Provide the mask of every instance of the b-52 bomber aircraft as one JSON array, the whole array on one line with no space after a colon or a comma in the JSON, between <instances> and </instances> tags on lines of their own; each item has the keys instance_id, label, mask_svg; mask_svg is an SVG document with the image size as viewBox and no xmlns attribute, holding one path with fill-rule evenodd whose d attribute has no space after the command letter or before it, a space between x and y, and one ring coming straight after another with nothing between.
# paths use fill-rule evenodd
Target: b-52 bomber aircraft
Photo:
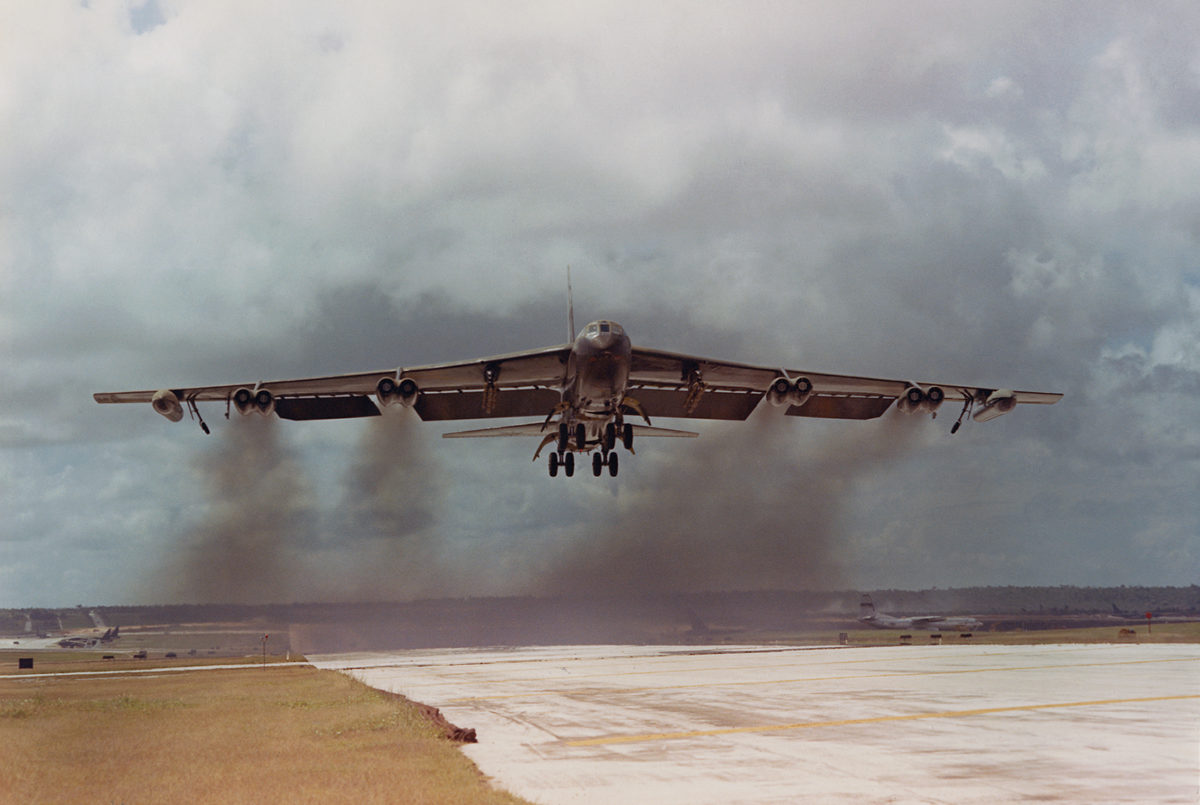
<instances>
[{"instance_id":1,"label":"b-52 bomber aircraft","mask_svg":"<svg viewBox=\"0 0 1200 805\"><path fill-rule=\"evenodd\" d=\"M210 432L195 403L221 400L241 414L274 415L294 421L379 416L381 406L409 406L425 421L539 417L538 421L443 434L448 438L540 436L534 461L549 444L548 474L573 476L577 455L591 454L593 475L618 475L618 442L632 454L635 440L644 437L697 437L698 433L652 426L651 417L745 421L763 399L789 416L859 420L878 418L894 404L902 413L934 413L946 400L963 403L951 433L956 432L969 412L980 423L1007 413L1020 403L1053 404L1063 395L960 384L904 381L812 372L738 363L635 346L619 323L602 319L587 324L570 343L466 361L292 380L93 394L97 403L148 403L170 421L181 421L185 407L206 433Z\"/></svg>"},{"instance_id":2,"label":"b-52 bomber aircraft","mask_svg":"<svg viewBox=\"0 0 1200 805\"><path fill-rule=\"evenodd\" d=\"M860 601L860 614L859 621L871 626L884 629L917 629L935 631L946 630L957 631L980 629L983 625L979 620L964 616L950 616L924 615L904 617L897 617L877 612L870 595L863 594Z\"/></svg>"}]
</instances>

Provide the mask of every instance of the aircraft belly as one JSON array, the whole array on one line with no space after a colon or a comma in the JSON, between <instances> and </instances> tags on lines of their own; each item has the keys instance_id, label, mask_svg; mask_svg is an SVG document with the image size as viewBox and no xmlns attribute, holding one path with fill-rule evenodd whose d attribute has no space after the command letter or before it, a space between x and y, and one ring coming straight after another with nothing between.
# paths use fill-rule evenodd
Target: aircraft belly
<instances>
[{"instance_id":1,"label":"aircraft belly","mask_svg":"<svg viewBox=\"0 0 1200 805\"><path fill-rule=\"evenodd\" d=\"M628 379L629 365L627 360L621 360L621 355L608 352L600 352L586 356L580 363L580 371L576 391L577 397L590 413L611 412L620 401L624 394Z\"/></svg>"}]
</instances>

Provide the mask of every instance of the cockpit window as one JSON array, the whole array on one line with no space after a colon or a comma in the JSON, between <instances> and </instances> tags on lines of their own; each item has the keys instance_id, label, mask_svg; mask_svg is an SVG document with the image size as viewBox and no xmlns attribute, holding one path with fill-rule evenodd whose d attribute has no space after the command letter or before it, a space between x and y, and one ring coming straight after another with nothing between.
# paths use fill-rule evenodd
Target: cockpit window
<instances>
[{"instance_id":1,"label":"cockpit window","mask_svg":"<svg viewBox=\"0 0 1200 805\"><path fill-rule=\"evenodd\" d=\"M590 338L605 333L611 333L618 336L624 336L624 329L618 324L614 322L604 320L600 320L589 323L581 333L581 335Z\"/></svg>"}]
</instances>

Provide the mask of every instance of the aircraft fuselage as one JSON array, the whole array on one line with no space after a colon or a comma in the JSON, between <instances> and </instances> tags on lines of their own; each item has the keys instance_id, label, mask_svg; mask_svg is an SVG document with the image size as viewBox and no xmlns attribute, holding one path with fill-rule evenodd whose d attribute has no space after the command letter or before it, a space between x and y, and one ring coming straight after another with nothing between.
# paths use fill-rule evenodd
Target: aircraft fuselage
<instances>
[{"instance_id":1,"label":"aircraft fuselage","mask_svg":"<svg viewBox=\"0 0 1200 805\"><path fill-rule=\"evenodd\" d=\"M624 330L614 322L600 320L587 325L575 339L568 361L565 398L573 410L584 417L598 417L606 419L618 413L627 387L631 362L631 342Z\"/></svg>"}]
</instances>

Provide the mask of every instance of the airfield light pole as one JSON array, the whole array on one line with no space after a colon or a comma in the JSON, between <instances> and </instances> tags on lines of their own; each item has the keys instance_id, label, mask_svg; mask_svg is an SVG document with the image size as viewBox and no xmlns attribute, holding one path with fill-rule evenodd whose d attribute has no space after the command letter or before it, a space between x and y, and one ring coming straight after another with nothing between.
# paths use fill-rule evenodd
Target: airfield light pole
<instances>
[{"instance_id":1,"label":"airfield light pole","mask_svg":"<svg viewBox=\"0 0 1200 805\"><path fill-rule=\"evenodd\" d=\"M266 670L266 652L267 642L269 638L269 634L264 634L261 640L262 644L263 669Z\"/></svg>"}]
</instances>

